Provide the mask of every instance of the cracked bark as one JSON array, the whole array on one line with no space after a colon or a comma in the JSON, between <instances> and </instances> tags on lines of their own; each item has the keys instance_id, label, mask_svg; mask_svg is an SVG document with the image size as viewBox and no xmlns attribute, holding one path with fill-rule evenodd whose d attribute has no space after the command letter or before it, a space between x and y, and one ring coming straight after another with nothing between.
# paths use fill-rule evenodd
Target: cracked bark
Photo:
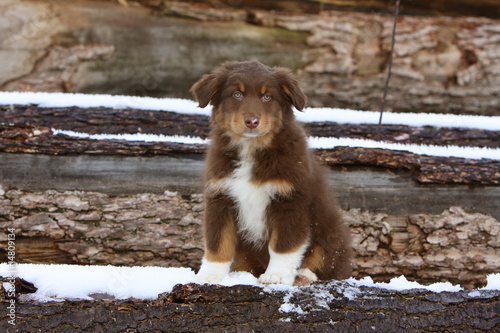
<instances>
[{"instance_id":1,"label":"cracked bark","mask_svg":"<svg viewBox=\"0 0 500 333\"><path fill-rule=\"evenodd\" d=\"M11 91L32 91L55 92L68 92L72 84L72 78L78 67L83 62L98 59L105 59L109 57L113 54L115 47L112 45L79 45L69 46L53 45L48 48L43 55L36 60L30 73L26 74L21 77L13 78L1 85L0 90Z\"/></svg>"},{"instance_id":2,"label":"cracked bark","mask_svg":"<svg viewBox=\"0 0 500 333\"><path fill-rule=\"evenodd\" d=\"M203 195L184 196L168 192L162 195L146 194L113 196L95 192L74 191L60 192L55 191L35 192L10 190L0 197L0 225L3 229L14 228L16 235L16 260L20 263L53 263L138 266L189 267L195 270L199 268L203 250L201 226ZM439 215L417 214L409 216L393 216L354 209L342 212L344 219L351 227L355 253L354 276L358 278L369 276L375 280L388 282L390 278L403 275L423 283L447 281L467 287L476 287L485 285L487 274L497 273L500 269L500 222L492 217L484 214L466 212L458 207L453 207ZM6 234L0 234L0 259L6 262Z\"/></svg>"},{"instance_id":3,"label":"cracked bark","mask_svg":"<svg viewBox=\"0 0 500 333\"><path fill-rule=\"evenodd\" d=\"M134 156L200 154L204 152L204 146L171 143L131 142L119 140L97 140L79 139L60 135L54 136L49 128L68 130L93 134L140 133L199 136L205 139L208 135L209 117L198 115L185 115L168 112L137 110L130 109L122 110L103 108L39 108L35 106L1 106L0 122L5 125L0 125L0 151L38 153L59 155L75 153L102 154L116 154ZM317 150L317 154L328 166L369 166L410 171L413 179L421 183L432 184L463 184L494 185L500 183L500 163L496 161L437 157L414 154L402 151L341 147L328 150ZM391 125L383 128L381 139L388 142L442 145L474 146L496 148L500 147L500 132L475 129L416 127ZM327 136L369 139L376 138L377 125L353 125L321 122L305 124L311 136Z\"/></svg>"},{"instance_id":4,"label":"cracked bark","mask_svg":"<svg viewBox=\"0 0 500 333\"><path fill-rule=\"evenodd\" d=\"M39 303L21 301L17 303L16 327L9 325L6 320L0 321L0 330L7 332L15 328L19 332L31 332L39 329L45 332L79 331L84 332L135 332L158 331L181 332L253 332L257 331L290 332L384 332L432 332L493 332L500 328L500 310L499 305L500 291L469 291L434 293L422 290L396 291L364 287L354 287L344 282L331 281L316 284L293 291L274 291L251 286L224 287L216 285L176 285L170 293L162 294L155 301L123 300L68 301L63 302ZM8 302L0 302L0 311L6 314Z\"/></svg>"}]
</instances>

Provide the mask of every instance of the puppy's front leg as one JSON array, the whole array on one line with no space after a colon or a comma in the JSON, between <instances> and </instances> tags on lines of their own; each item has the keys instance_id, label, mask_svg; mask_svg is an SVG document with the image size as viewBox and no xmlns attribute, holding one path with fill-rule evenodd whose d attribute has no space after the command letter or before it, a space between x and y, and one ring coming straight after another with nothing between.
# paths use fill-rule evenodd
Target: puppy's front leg
<instances>
[{"instance_id":1,"label":"puppy's front leg","mask_svg":"<svg viewBox=\"0 0 500 333\"><path fill-rule=\"evenodd\" d=\"M260 276L259 282L265 284L280 284L293 285L299 268L301 266L302 260L308 244L305 243L298 248L286 253L279 253L273 250L271 246L269 246L270 261L265 273Z\"/></svg>"},{"instance_id":2,"label":"puppy's front leg","mask_svg":"<svg viewBox=\"0 0 500 333\"><path fill-rule=\"evenodd\" d=\"M207 198L206 203L204 223L205 245L205 253L200 270L197 275L197 281L200 283L212 283L210 284L220 283L224 276L228 274L234 257L237 235L232 206L232 202L227 196L218 196L215 198Z\"/></svg>"},{"instance_id":3,"label":"puppy's front leg","mask_svg":"<svg viewBox=\"0 0 500 333\"><path fill-rule=\"evenodd\" d=\"M260 275L259 282L265 284L280 284L293 285L298 270L301 266L304 256L309 244L308 239L308 232L292 231L286 228L272 230L269 245L269 252L270 258L268 266L264 274ZM291 236L292 232L296 236Z\"/></svg>"}]
</instances>

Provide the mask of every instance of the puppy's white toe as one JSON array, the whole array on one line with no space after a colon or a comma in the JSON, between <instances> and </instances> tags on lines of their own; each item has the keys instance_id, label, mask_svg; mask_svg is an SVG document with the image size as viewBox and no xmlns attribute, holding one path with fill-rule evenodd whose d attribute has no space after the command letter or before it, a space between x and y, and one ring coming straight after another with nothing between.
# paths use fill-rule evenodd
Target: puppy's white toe
<instances>
[{"instance_id":1,"label":"puppy's white toe","mask_svg":"<svg viewBox=\"0 0 500 333\"><path fill-rule=\"evenodd\" d=\"M259 277L259 282L263 284L278 284L293 285L295 280L295 273L291 272L280 272L268 273L266 272Z\"/></svg>"},{"instance_id":2,"label":"puppy's white toe","mask_svg":"<svg viewBox=\"0 0 500 333\"><path fill-rule=\"evenodd\" d=\"M216 284L220 283L225 276L229 273L231 262L225 263L221 263L209 262L205 260L202 260L202 265L196 277L196 281L201 284L207 283L210 284Z\"/></svg>"},{"instance_id":3,"label":"puppy's white toe","mask_svg":"<svg viewBox=\"0 0 500 333\"><path fill-rule=\"evenodd\" d=\"M297 275L295 279L295 285L300 286L305 286L310 284L313 282L318 280L317 275L308 268L301 268L300 270L299 268Z\"/></svg>"}]
</instances>

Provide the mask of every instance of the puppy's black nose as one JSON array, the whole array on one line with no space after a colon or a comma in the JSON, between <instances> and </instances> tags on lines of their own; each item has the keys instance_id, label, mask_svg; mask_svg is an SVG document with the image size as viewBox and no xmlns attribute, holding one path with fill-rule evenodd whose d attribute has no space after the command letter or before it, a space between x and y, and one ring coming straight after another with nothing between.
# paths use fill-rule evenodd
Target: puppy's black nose
<instances>
[{"instance_id":1,"label":"puppy's black nose","mask_svg":"<svg viewBox=\"0 0 500 333\"><path fill-rule=\"evenodd\" d=\"M250 129L255 129L259 124L259 117L255 116L248 116L244 119L246 127Z\"/></svg>"}]
</instances>

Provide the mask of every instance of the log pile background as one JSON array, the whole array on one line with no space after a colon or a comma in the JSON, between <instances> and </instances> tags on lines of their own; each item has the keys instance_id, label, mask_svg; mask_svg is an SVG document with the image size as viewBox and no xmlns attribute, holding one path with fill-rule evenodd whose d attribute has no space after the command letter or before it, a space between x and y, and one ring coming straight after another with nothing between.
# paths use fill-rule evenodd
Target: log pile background
<instances>
[{"instance_id":1,"label":"log pile background","mask_svg":"<svg viewBox=\"0 0 500 333\"><path fill-rule=\"evenodd\" d=\"M0 331L69 331L110 332L127 331L270 331L284 332L329 331L465 331L500 331L500 292L480 289L438 293L416 290L400 292L366 287L356 288L346 282L324 281L292 291L246 286L222 287L218 286L180 285L155 300L117 300L109 295L96 295L93 301L72 300L40 304L26 299L37 288L19 278L15 328L0 319ZM49 263L178 266L198 268L202 254L201 225L203 197L200 193L148 193L115 195L92 191L22 190L0 185L0 227L16 229L16 260L20 263ZM322 12L328 5L343 6L342 1L321 1L317 14L286 14L247 8L239 1L240 9L225 5L208 10L196 4L145 0L140 3L154 9L156 14L181 16L202 21L199 26L208 27L207 20L240 28L246 24L295 32L290 39L301 37L302 62L294 67L310 98L310 104L377 110L385 76L393 17L387 14ZM353 230L356 258L354 277L385 281L402 274L421 283L448 281L470 289L484 286L486 274L500 272L500 221L491 216L452 206L438 214L391 215L348 208L341 212ZM389 101L392 110L496 115L499 110L500 51L497 46L500 24L495 18L401 17ZM153 156L202 156L205 145L194 145L83 139L54 134L52 128L92 133L145 133L207 136L208 118L142 110L91 109L4 105L0 107L0 154L13 154ZM79 17L78 7L62 6L57 2L25 4L27 16L40 9L45 15L13 24L2 44L11 59L23 58L27 69L8 64L0 82L1 90L87 91L104 85L94 78L117 76L117 71L80 81L94 67L103 71L123 54L115 40L100 40L100 33L76 33L69 28L74 22L79 29L86 29L70 17ZM435 157L388 150L339 147L329 150L316 150L317 156L330 167L384 169L407 174L419 186L469 186L480 189L496 189L500 181L499 160L474 160ZM499 131L397 126L384 126L382 139L391 142L500 148ZM113 82L112 93L157 93L166 84L157 73L167 73L164 62L157 66L135 71L136 64L127 64L133 75ZM374 139L376 129L373 125L307 124L310 135ZM187 69L185 86L216 65L212 60L195 69L190 62L172 66ZM118 25L128 17L134 31L141 27L141 19L130 19L131 9L122 9L115 20ZM6 261L6 234L0 234L0 261ZM102 5L103 17L98 26L112 19L108 5ZM7 313L8 298L0 291L0 312ZM159 19L145 15L144 21L159 25ZM457 9L468 8L465 0ZM481 9L490 7L481 0Z\"/></svg>"},{"instance_id":2,"label":"log pile background","mask_svg":"<svg viewBox=\"0 0 500 333\"><path fill-rule=\"evenodd\" d=\"M9 2L3 5L0 16L8 28L0 31L4 64L0 71L0 91L57 91L190 98L189 87L201 76L227 60L244 60L254 58L272 66L278 65L290 67L296 72L309 98L309 106L345 107L362 110L379 110L386 75L393 25L392 7L387 11L364 12L344 11L284 12L263 10L241 1L210 1L212 7L190 1L178 2L156 0L140 2L148 7L130 6L126 8L118 6L115 1L73 1L69 4L58 1L43 2L37 1ZM495 115L500 111L500 52L497 46L500 33L499 18L401 15L398 24L393 72L386 109L398 112L461 113ZM442 1L403 3L403 13L410 5L462 9L470 16L473 12L463 2L445 6ZM494 17L499 13L491 8L491 0L484 0L479 3ZM348 1L348 6L360 1Z\"/></svg>"}]
</instances>

